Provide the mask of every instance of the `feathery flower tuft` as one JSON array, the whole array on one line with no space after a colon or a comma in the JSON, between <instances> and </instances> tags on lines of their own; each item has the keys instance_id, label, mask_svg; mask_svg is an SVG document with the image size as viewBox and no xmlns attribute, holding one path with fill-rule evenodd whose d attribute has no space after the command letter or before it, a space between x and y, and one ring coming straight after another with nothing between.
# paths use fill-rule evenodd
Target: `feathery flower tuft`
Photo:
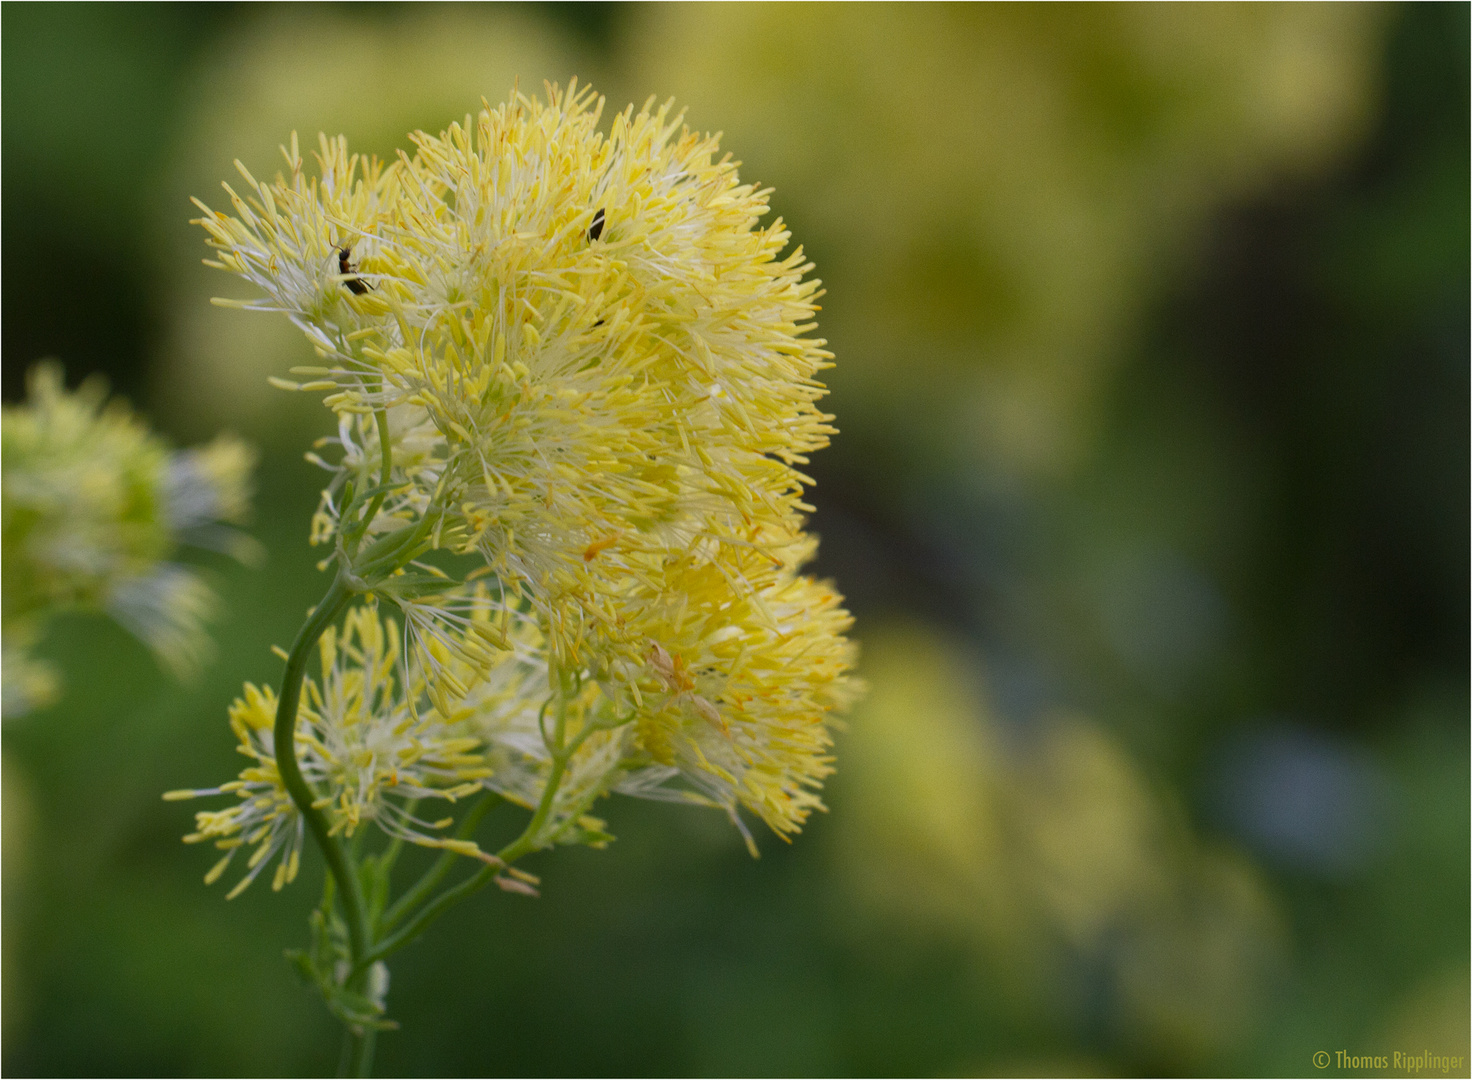
<instances>
[{"instance_id":1,"label":"feathery flower tuft","mask_svg":"<svg viewBox=\"0 0 1472 1080\"><path fill-rule=\"evenodd\" d=\"M479 791L490 771L476 750L480 742L458 716L448 720L421 700L426 692L424 669L416 663L405 666L397 624L369 605L350 608L340 634L332 627L320 638L321 682L306 678L296 731L296 750L304 777L316 792L333 832L350 836L370 821L387 835L421 845L489 860L473 843L443 837L448 821L428 822L415 817L412 803L429 798L453 801ZM224 810L198 812L196 829L185 842L211 841L227 853L206 877L211 883L222 874L240 847L254 845L247 874L229 895L237 895L279 854L273 888L278 889L296 877L304 821L283 786L275 759L274 734L276 699L272 691L246 684L244 696L231 705L230 720L242 753L254 760L237 779L215 788L174 791L164 795L169 800L235 793L242 801ZM407 670L406 683L397 676Z\"/></svg>"},{"instance_id":2,"label":"feathery flower tuft","mask_svg":"<svg viewBox=\"0 0 1472 1080\"><path fill-rule=\"evenodd\" d=\"M55 679L26 655L52 614L71 609L106 611L153 650L163 664L178 676L193 672L209 657L210 645L203 626L215 608L215 597L196 572L169 560L180 544L219 549L244 559L255 555L256 543L234 528L248 516L255 451L233 436L222 435L205 447L173 452L118 400L105 404L106 384L94 377L75 392L66 392L60 365L45 362L29 372L27 404L3 410L3 630L5 641L5 713L9 716L45 701L55 690Z\"/></svg>"},{"instance_id":3,"label":"feathery flower tuft","mask_svg":"<svg viewBox=\"0 0 1472 1080\"><path fill-rule=\"evenodd\" d=\"M354 587L400 609L428 706L473 728L492 771L484 784L541 813L538 846L574 837L590 843L605 835L586 809L607 791L671 798L754 812L780 834L793 832L820 802L816 792L830 769L828 719L853 696L848 620L834 591L797 574L814 545L803 531L804 462L833 433L816 376L831 358L811 332L821 286L780 221L763 225L769 191L743 181L715 137L691 131L669 104L625 109L599 132L604 100L574 83L539 100L518 94L436 134L414 133L412 150L389 164L351 154L344 139L320 137L312 176L292 135L284 173L268 184L239 166L245 188L226 187L233 215L199 204L217 265L252 283L260 297L227 305L283 313L306 333L321 361L275 381L285 388L324 392L339 429L309 457L331 473L310 533ZM433 548L479 557L490 577L476 594L416 560Z\"/></svg>"},{"instance_id":4,"label":"feathery flower tuft","mask_svg":"<svg viewBox=\"0 0 1472 1080\"><path fill-rule=\"evenodd\" d=\"M294 387L329 390L326 402L347 417L389 408L394 435L419 445L393 468L398 487L369 530L390 531L431 513L440 545L482 554L507 588L524 593L542 614L558 658L576 664L584 637L618 639L618 599L631 557L683 550L699 538L745 544L751 521L788 522L801 511L802 476L792 467L828 441L830 419L814 407L824 390L813 377L830 355L807 336L819 289L799 251L782 258L789 236L780 221L763 228L767 192L740 182L733 162L717 156L717 140L684 129L669 105L618 114L607 137L596 131L603 100L573 86L541 102L523 97L434 135L416 134L416 152L387 166L349 155L344 140L321 139L317 177L308 179L295 139L285 153L290 173L267 185L248 176L246 198L229 189L236 216L211 212L203 220L222 265L262 288L267 298L240 306L286 312L306 333L325 362ZM378 441L361 421L343 442L345 472L374 459L353 453ZM336 526L328 505L313 534L326 540Z\"/></svg>"},{"instance_id":5,"label":"feathery flower tuft","mask_svg":"<svg viewBox=\"0 0 1472 1080\"><path fill-rule=\"evenodd\" d=\"M850 676L857 649L843 636L852 621L833 587L786 569L757 592L732 591L721 565L692 555L669 562L660 590L638 606L637 628L648 645L644 670L628 689L638 702L634 726L639 748L669 774L727 812L740 827L738 804L758 815L779 837L797 831L812 810L824 808L817 791L832 770L830 720L857 696L859 688ZM815 544L808 540L797 560L809 556ZM741 829L755 852L750 834Z\"/></svg>"}]
</instances>

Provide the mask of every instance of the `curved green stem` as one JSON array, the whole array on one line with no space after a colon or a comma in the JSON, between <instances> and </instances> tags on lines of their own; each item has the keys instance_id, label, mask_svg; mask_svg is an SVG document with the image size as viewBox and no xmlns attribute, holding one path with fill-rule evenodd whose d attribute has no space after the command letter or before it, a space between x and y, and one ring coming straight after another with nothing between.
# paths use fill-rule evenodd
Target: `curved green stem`
<instances>
[{"instance_id":1,"label":"curved green stem","mask_svg":"<svg viewBox=\"0 0 1472 1080\"><path fill-rule=\"evenodd\" d=\"M302 684L309 654L321 635L332 623L351 597L351 591L339 575L299 632L288 657L280 694L274 728L275 757L283 785L305 820L324 856L341 894L353 953L359 957L366 948L366 930L360 882L350 870L340 844L330 833L326 820L314 804L316 797L302 775L296 758L294 737Z\"/></svg>"},{"instance_id":2,"label":"curved green stem","mask_svg":"<svg viewBox=\"0 0 1472 1080\"><path fill-rule=\"evenodd\" d=\"M370 948L370 934L361 882L349 863L349 857L314 803L316 798L301 772L296 758L294 736L307 660L314 645L353 596L352 591L340 574L299 632L287 659L274 727L275 756L282 783L308 825L323 855L342 901L355 970L348 983L351 988L358 989L367 966L356 963ZM360 1032L349 1031L347 1074L357 1078L370 1075L377 1031L369 1027Z\"/></svg>"},{"instance_id":3,"label":"curved green stem","mask_svg":"<svg viewBox=\"0 0 1472 1080\"><path fill-rule=\"evenodd\" d=\"M356 591L350 582L363 583L344 564L324 597L301 628L287 658L274 725L275 758L282 783L309 828L323 855L341 898L348 935L352 968L346 988L361 992L371 961L364 961L372 943L373 931L354 852L345 852L316 805L316 796L303 776L296 756L295 735L302 685L309 655L324 632L330 627ZM356 555L358 544L383 504L392 476L392 446L385 409L375 410L382 457L380 490L375 494L350 539L352 554ZM360 1030L348 1029L346 1074L364 1078L371 1073L377 1029L366 1025ZM397 852L396 848L379 867L384 875ZM401 546L390 542L384 555L397 556ZM331 888L323 909L331 905Z\"/></svg>"}]
</instances>

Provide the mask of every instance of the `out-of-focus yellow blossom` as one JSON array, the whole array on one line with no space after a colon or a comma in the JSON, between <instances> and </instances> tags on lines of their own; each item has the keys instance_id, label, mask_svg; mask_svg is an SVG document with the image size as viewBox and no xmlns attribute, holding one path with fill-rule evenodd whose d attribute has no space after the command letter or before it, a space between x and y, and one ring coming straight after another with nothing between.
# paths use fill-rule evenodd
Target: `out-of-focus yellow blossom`
<instances>
[{"instance_id":1,"label":"out-of-focus yellow blossom","mask_svg":"<svg viewBox=\"0 0 1472 1080\"><path fill-rule=\"evenodd\" d=\"M331 830L349 836L369 821L391 837L485 859L474 843L441 836L449 821L428 822L415 816L413 802L431 797L452 801L478 791L490 770L475 751L480 739L464 725L465 713L445 718L425 700L425 673L418 656L406 663L396 622L382 618L372 604L350 608L340 634L330 627L320 639L322 682L307 677L296 729L296 752L304 777L318 794L317 806L326 813ZM172 791L166 800L234 793L242 800L226 810L198 812L195 830L185 842L212 841L227 854L208 872L207 884L219 878L242 847L256 846L247 863L248 873L229 894L238 896L279 852L273 887L277 890L297 876L304 822L282 784L275 757L273 730L277 704L274 692L247 684L244 695L231 705L230 722L244 754L254 760L237 779L215 788ZM453 657L440 652L441 663L454 663ZM407 670L407 685L398 677Z\"/></svg>"},{"instance_id":2,"label":"out-of-focus yellow blossom","mask_svg":"<svg viewBox=\"0 0 1472 1080\"><path fill-rule=\"evenodd\" d=\"M1013 878L1005 872L1006 840L998 809L1006 779L999 733L982 713L977 679L951 642L924 628L901 624L866 633L864 671L871 690L844 745L845 768L840 783L852 796L837 828L846 866L855 873L859 903L884 913L899 912L912 926L960 928L965 938L980 932L986 944L1016 941L1022 936L1022 916L1012 892Z\"/></svg>"},{"instance_id":3,"label":"out-of-focus yellow blossom","mask_svg":"<svg viewBox=\"0 0 1472 1080\"><path fill-rule=\"evenodd\" d=\"M868 639L866 673L873 687L845 744L845 811L836 827L865 917L913 935L974 946L1004 968L1016 988L1046 1001L1060 990L1047 982L1063 954L1110 971L1110 995L1100 1006L1125 1041L1147 1046L1186 1072L1247 1033L1283 955L1283 922L1258 874L1242 859L1192 836L1182 813L1154 792L1133 760L1100 726L1078 717L1051 716L1011 728L996 721L974 666L954 643L923 627L893 627Z\"/></svg>"},{"instance_id":4,"label":"out-of-focus yellow blossom","mask_svg":"<svg viewBox=\"0 0 1472 1080\"><path fill-rule=\"evenodd\" d=\"M30 623L21 622L4 628L4 641L0 645L0 693L3 697L3 716L18 716L53 703L60 697L61 680L55 665L29 654L39 638L40 627Z\"/></svg>"},{"instance_id":5,"label":"out-of-focus yellow blossom","mask_svg":"<svg viewBox=\"0 0 1472 1080\"><path fill-rule=\"evenodd\" d=\"M795 469L832 431L814 403L825 392L813 375L828 362L820 340L807 337L818 290L799 249L783 257L789 237L780 222L759 228L768 193L742 183L713 138L690 132L667 106L617 115L606 138L595 130L603 101L573 87L542 102L521 96L435 136L416 134L417 153L389 165L350 156L344 140L321 139L317 178L308 179L294 139L286 155L290 174L269 185L247 176L248 197L230 194L237 217L211 212L202 220L224 266L262 288L267 298L240 306L284 312L306 332L327 365L297 371L343 415L413 406L440 436L440 444L394 477L411 486L369 528L369 534L403 528L407 514L434 514L437 544L482 554L505 588L525 595L541 615L559 664L579 667L588 635L625 645L619 597L635 564L647 554L680 551L701 539L749 547L755 522L771 557L796 537L804 477Z\"/></svg>"},{"instance_id":6,"label":"out-of-focus yellow blossom","mask_svg":"<svg viewBox=\"0 0 1472 1080\"><path fill-rule=\"evenodd\" d=\"M254 451L239 439L223 434L206 446L174 452L120 401L106 403L106 385L95 377L73 393L65 389L60 365L42 363L29 374L27 404L3 411L3 595L5 715L26 711L55 695L55 679L46 666L27 656L49 617L74 609L105 611L146 644L172 672L185 676L208 656L210 644L203 627L215 608L215 597L196 572L169 560L181 544L224 551L244 559L253 556L256 545L234 527L248 516Z\"/></svg>"},{"instance_id":7,"label":"out-of-focus yellow blossom","mask_svg":"<svg viewBox=\"0 0 1472 1080\"><path fill-rule=\"evenodd\" d=\"M1041 5L666 5L634 9L624 87L635 98L654 86L677 95L741 149L746 168L777 187L835 291L824 329L843 351L842 378L834 381L848 430L892 428L905 445L943 457L957 453L992 470L1034 476L1072 469L1089 450L1101 391L1146 304L1168 286L1190 245L1220 207L1295 174L1310 173L1353 144L1373 105L1376 30L1388 10L1366 5L1098 5L1082 8ZM914 416L927 416L926 432L913 431Z\"/></svg>"},{"instance_id":8,"label":"out-of-focus yellow blossom","mask_svg":"<svg viewBox=\"0 0 1472 1080\"><path fill-rule=\"evenodd\" d=\"M1399 995L1385 1017L1375 1027L1369 1046L1406 1048L1404 1058L1421 1055L1462 1058L1463 1068L1472 1060L1472 1044L1466 1019L1472 1008L1472 974L1464 960L1427 976ZM1436 1064L1423 1058L1421 1068L1429 1072ZM1452 1066L1448 1061L1445 1073L1450 1074Z\"/></svg>"}]
</instances>

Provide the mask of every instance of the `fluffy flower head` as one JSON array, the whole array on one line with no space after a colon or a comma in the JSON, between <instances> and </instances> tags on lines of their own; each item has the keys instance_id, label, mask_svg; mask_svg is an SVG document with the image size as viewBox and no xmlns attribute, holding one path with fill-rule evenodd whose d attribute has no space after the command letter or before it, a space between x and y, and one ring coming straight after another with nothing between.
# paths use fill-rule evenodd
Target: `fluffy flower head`
<instances>
[{"instance_id":1,"label":"fluffy flower head","mask_svg":"<svg viewBox=\"0 0 1472 1080\"><path fill-rule=\"evenodd\" d=\"M417 844L484 858L475 844L441 836L449 821L428 822L417 818L408 803L431 798L451 801L478 791L489 770L475 751L480 741L456 718L446 719L424 701L425 679L418 663L407 663L395 621L381 618L373 604L350 609L340 634L331 628L320 638L321 681L306 679L296 730L296 754L306 781L320 794L316 805L326 813L332 832L349 836L369 822L387 834ZM248 685L230 709L230 722L242 752L253 762L234 780L215 788L169 792L168 800L234 793L241 801L223 810L200 812L187 842L211 841L226 853L205 878L211 883L223 873L240 848L254 845L245 876L230 895L237 895L279 854L273 885L277 890L296 876L304 822L285 789L276 763L273 731L277 702L271 690ZM406 683L397 677L407 670Z\"/></svg>"},{"instance_id":2,"label":"fluffy flower head","mask_svg":"<svg viewBox=\"0 0 1472 1080\"><path fill-rule=\"evenodd\" d=\"M533 810L534 845L604 837L588 807L607 792L669 798L755 813L781 835L795 831L820 802L817 791L830 769L829 717L852 696L848 617L834 591L798 573L814 546L803 530L806 454L827 444L830 418L817 409L829 355L810 333L820 286L779 220L763 226L768 192L742 180L714 137L691 131L669 105L625 109L600 130L603 100L575 85L484 109L438 134L413 134L413 149L388 164L351 155L344 139L321 138L313 175L292 137L283 175L228 192L234 214L202 209L217 265L248 280L261 294L235 306L283 313L304 331L321 360L282 386L324 392L339 424L311 457L331 474L311 531L355 588L400 608L419 683L405 687L407 711L423 697L434 714L475 740L489 772L480 783ZM328 779L328 732L355 728L332 722L303 747L342 822L368 816L371 799L343 802L351 783ZM481 558L488 588L467 593L421 560L432 547Z\"/></svg>"},{"instance_id":3,"label":"fluffy flower head","mask_svg":"<svg viewBox=\"0 0 1472 1080\"><path fill-rule=\"evenodd\" d=\"M217 549L248 559L255 544L233 527L248 516L254 451L238 439L224 434L206 446L174 452L120 401L106 402L106 384L95 378L68 393L58 364L46 363L29 372L27 404L3 410L3 613L6 661L6 714L37 703L25 688L44 688L43 672L25 653L51 614L68 609L105 610L149 646L171 671L187 675L209 652L203 624L214 608L214 597L195 571L169 560L181 544Z\"/></svg>"},{"instance_id":4,"label":"fluffy flower head","mask_svg":"<svg viewBox=\"0 0 1472 1080\"><path fill-rule=\"evenodd\" d=\"M820 340L807 337L819 289L799 251L783 256L789 237L780 221L762 228L767 192L742 182L714 138L687 130L668 105L625 110L600 134L601 99L574 87L484 110L436 136L415 134L415 152L387 165L350 156L344 140L321 140L316 177L309 178L295 142L285 151L289 172L268 185L247 176L248 195L231 194L234 216L209 211L202 221L219 253L218 264L259 286L266 297L241 306L284 312L305 330L325 365L298 371L345 416L387 409L392 438L415 442L422 451L394 469L395 493L369 528L388 532L423 514L434 514L436 543L482 554L507 587L521 590L543 615L551 646L563 661L577 663L584 638L617 639L630 654L640 647L620 634L620 593L644 554L684 550L700 538L747 545L754 520L773 544L794 541L804 479L795 469L832 431L814 403L825 392L813 376L828 361ZM315 535L328 538L337 524L329 504Z\"/></svg>"}]
</instances>

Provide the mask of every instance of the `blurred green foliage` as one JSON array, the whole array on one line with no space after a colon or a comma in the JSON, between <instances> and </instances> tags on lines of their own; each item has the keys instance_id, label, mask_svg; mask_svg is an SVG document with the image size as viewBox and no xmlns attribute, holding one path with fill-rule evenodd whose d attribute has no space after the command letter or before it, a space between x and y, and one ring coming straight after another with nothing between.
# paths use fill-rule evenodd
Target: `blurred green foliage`
<instances>
[{"instance_id":1,"label":"blurred green foliage","mask_svg":"<svg viewBox=\"0 0 1472 1080\"><path fill-rule=\"evenodd\" d=\"M264 572L206 560L225 602L220 662L193 686L171 684L134 641L101 620L65 619L42 648L68 675L64 700L4 728L4 1070L16 1074L322 1074L336 1063L335 1023L291 977L279 949L302 943L321 868L279 895L256 889L227 904L199 883L209 861L177 842L189 821L158 793L233 772L224 708L242 682L279 676L269 645L287 642L321 585L304 538L318 480L299 455L328 422L319 405L262 388L306 350L293 333L204 303L230 283L201 269L187 195L210 196L236 156L268 174L276 141L323 127L386 154L412 125L439 127L486 97L576 74L623 102L673 94L764 183L825 277L839 439L814 461L821 566L852 599L873 692L841 741L830 814L753 863L723 822L632 803L607 806L617 844L542 859L543 899L485 895L455 911L394 965L391 1007L405 1027L380 1042L381 1074L652 1074L1305 1073L1315 1049L1467 1051L1469 838L1467 686L1468 7L1232 7L195 7L7 4L1 12L4 397L37 358L59 356L73 381L100 370L179 441L229 425L267 445L255 531L272 555Z\"/></svg>"}]
</instances>

